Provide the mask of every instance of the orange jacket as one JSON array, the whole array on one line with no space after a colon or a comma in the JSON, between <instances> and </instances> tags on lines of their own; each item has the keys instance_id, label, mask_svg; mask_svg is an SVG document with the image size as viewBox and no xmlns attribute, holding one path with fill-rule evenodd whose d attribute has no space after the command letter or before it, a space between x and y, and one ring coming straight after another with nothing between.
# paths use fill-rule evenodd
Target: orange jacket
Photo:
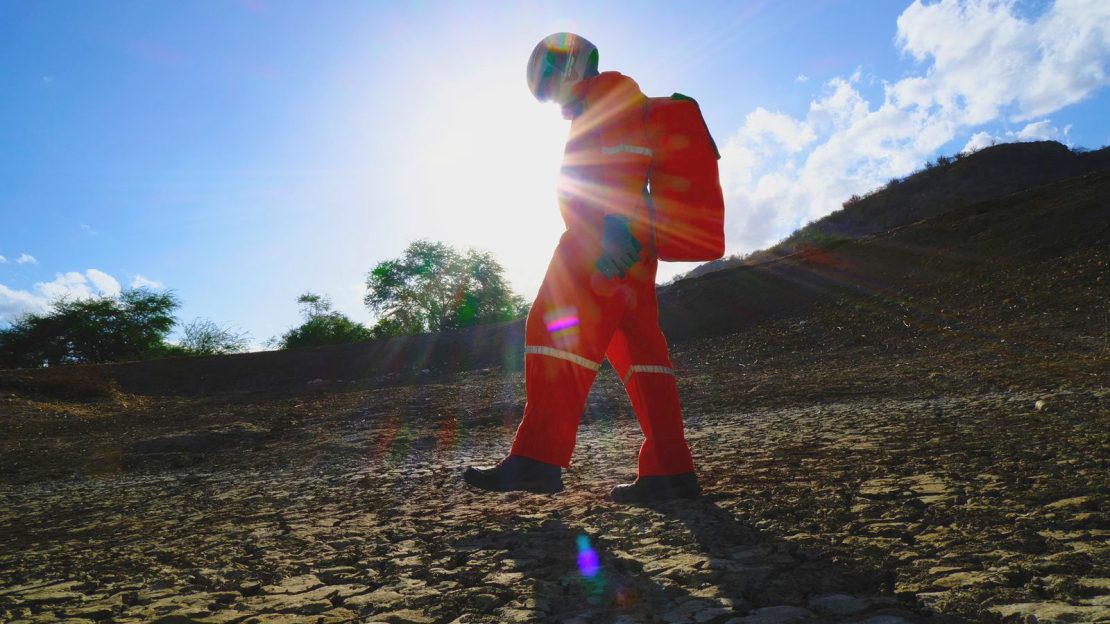
<instances>
[{"instance_id":1,"label":"orange jacket","mask_svg":"<svg viewBox=\"0 0 1110 624\"><path fill-rule=\"evenodd\" d=\"M644 125L646 97L632 79L617 72L606 72L580 83L576 91L580 104L579 112L573 118L563 160L559 188L561 211L569 234L591 248L600 244L603 217L607 215L628 216L633 235L647 248L650 232L644 193L651 160L651 153Z\"/></svg>"}]
</instances>

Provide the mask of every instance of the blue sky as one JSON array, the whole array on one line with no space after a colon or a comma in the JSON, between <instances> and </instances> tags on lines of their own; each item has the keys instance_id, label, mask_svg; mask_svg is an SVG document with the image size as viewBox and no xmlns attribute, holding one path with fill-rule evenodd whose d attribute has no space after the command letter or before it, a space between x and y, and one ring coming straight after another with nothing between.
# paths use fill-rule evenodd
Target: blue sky
<instances>
[{"instance_id":1,"label":"blue sky","mask_svg":"<svg viewBox=\"0 0 1110 624\"><path fill-rule=\"evenodd\" d=\"M308 289L331 297L339 309L366 323L373 320L361 303L366 271L420 237L491 250L501 259L516 289L531 298L562 228L553 191L567 125L555 108L534 103L524 83L524 63L536 41L550 32L574 29L599 45L602 69L628 73L652 96L684 92L697 98L722 149L729 253L765 248L807 221L829 213L848 197L918 169L927 159L1001 141L1048 139L1093 149L1110 144L1110 4L1101 0L1044 2L751 1L747 2L327 2L10 2L0 4L0 308L0 324L25 311L42 311L53 296L92 296L139 284L170 288L183 300L182 320L204 317L248 331L256 345L297 323L296 296ZM691 267L671 264L661 274L661 281Z\"/></svg>"}]
</instances>

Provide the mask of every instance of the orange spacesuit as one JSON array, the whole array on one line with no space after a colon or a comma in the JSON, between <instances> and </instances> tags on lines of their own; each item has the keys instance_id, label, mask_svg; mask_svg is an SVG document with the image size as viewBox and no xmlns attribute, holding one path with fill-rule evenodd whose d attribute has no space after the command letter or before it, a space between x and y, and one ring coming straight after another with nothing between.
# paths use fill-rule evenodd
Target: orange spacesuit
<instances>
[{"instance_id":1,"label":"orange spacesuit","mask_svg":"<svg viewBox=\"0 0 1110 624\"><path fill-rule=\"evenodd\" d=\"M559 192L562 212L566 227L527 320L525 355L527 404L510 453L565 467L569 464L585 400L603 358L607 357L624 383L645 438L639 454L639 476L661 476L692 472L693 462L685 439L676 383L665 339L659 326L655 284L657 261L648 247L623 277L605 278L594 265L602 250L603 219L608 216L626 217L633 238L648 243L651 235L644 190L651 159L643 119L645 97L632 79L615 72L607 72L576 84L581 111L574 117L564 157Z\"/></svg>"},{"instance_id":2,"label":"orange spacesuit","mask_svg":"<svg viewBox=\"0 0 1110 624\"><path fill-rule=\"evenodd\" d=\"M555 33L537 44L528 63L528 86L539 101L558 102L571 122L558 191L565 228L527 320L525 339L526 406L509 455L491 468L468 467L462 478L471 485L485 490L547 492L562 491L561 470L569 465L587 395L604 358L608 358L625 385L645 438L639 453L637 482L614 487L609 498L620 503L698 497L700 490L685 437L675 377L659 322L655 285L658 249L666 257L687 258L687 245L697 259L723 245L723 231L703 245L698 218L700 206L714 207L713 202L686 201L700 190L696 178L710 176L716 185L715 160L702 167L691 155L701 133L705 149L711 141L695 105L683 118L677 105L652 106L633 80L616 72L598 73L596 46L574 33ZM668 132L674 119L694 120L693 131ZM648 202L648 180L658 185L659 204Z\"/></svg>"}]
</instances>

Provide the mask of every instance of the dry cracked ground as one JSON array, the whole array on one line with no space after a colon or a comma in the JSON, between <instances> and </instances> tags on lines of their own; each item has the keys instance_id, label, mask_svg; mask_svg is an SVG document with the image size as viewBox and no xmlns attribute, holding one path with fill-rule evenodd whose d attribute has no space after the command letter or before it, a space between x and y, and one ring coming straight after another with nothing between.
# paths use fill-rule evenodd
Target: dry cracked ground
<instances>
[{"instance_id":1,"label":"dry cracked ground","mask_svg":"<svg viewBox=\"0 0 1110 624\"><path fill-rule=\"evenodd\" d=\"M756 331L677 345L675 353L690 439L707 495L700 500L631 508L606 501L607 489L631 476L640 435L618 381L605 369L591 397L563 494L488 494L466 489L459 478L466 465L494 461L505 451L523 405L522 375L493 368L403 384L328 380L324 387L283 396L233 395L199 398L130 396L81 404L13 394L0 398L5 420L0 473L0 620L11 622L682 622L709 623L1110 622L1108 359L1104 311L1086 309L1039 319L999 302L944 319L858 306L769 323Z\"/></svg>"}]
</instances>

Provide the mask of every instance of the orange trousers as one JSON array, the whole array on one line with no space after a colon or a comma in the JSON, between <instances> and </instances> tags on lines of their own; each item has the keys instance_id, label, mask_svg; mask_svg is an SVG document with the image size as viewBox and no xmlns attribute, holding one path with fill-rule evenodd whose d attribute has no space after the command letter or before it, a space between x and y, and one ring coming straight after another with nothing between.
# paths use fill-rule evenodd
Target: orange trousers
<instances>
[{"instance_id":1,"label":"orange trousers","mask_svg":"<svg viewBox=\"0 0 1110 624\"><path fill-rule=\"evenodd\" d=\"M569 466L586 397L605 356L623 381L645 439L637 456L639 476L665 476L693 472L694 466L685 437L678 392L665 338L659 326L655 282L657 262L654 258L641 259L623 278L606 279L592 266L598 255L588 244L568 231L561 239L527 320L525 340L526 407L510 453L565 467Z\"/></svg>"}]
</instances>

